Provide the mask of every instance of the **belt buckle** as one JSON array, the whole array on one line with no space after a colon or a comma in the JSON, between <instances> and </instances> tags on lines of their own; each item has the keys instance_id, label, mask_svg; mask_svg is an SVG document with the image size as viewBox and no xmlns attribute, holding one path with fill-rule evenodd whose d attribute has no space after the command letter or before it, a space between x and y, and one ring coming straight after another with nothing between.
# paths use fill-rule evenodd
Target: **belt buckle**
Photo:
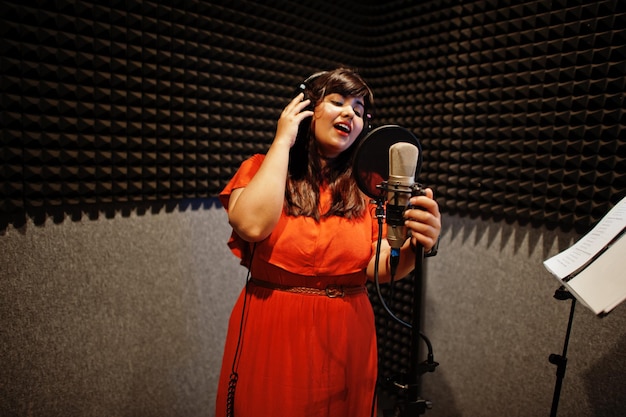
<instances>
[{"instance_id":1,"label":"belt buckle","mask_svg":"<svg viewBox=\"0 0 626 417\"><path fill-rule=\"evenodd\" d=\"M325 289L326 296L329 298L342 298L346 295L342 287L336 286L327 286Z\"/></svg>"}]
</instances>

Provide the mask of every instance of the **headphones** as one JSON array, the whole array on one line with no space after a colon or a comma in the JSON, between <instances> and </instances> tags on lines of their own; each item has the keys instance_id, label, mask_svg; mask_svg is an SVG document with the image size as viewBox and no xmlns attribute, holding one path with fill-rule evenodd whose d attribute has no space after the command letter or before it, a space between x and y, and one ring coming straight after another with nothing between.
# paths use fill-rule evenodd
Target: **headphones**
<instances>
[{"instance_id":1,"label":"headphones","mask_svg":"<svg viewBox=\"0 0 626 417\"><path fill-rule=\"evenodd\" d=\"M328 73L328 71L321 71L311 75L299 84L295 95L302 93L304 93L303 101L308 98L307 92L310 87L310 85L314 80L323 75ZM372 128L371 122L372 116L369 112L364 117L363 130L361 134L362 137L366 135ZM314 107L313 101L306 109L312 111Z\"/></svg>"},{"instance_id":2,"label":"headphones","mask_svg":"<svg viewBox=\"0 0 626 417\"><path fill-rule=\"evenodd\" d=\"M309 98L307 92L310 87L310 83L314 80L323 75L327 73L327 71L322 71L313 74L300 83L297 90L296 95L304 92L303 101ZM305 110L309 110L313 111L314 105L313 101Z\"/></svg>"}]
</instances>

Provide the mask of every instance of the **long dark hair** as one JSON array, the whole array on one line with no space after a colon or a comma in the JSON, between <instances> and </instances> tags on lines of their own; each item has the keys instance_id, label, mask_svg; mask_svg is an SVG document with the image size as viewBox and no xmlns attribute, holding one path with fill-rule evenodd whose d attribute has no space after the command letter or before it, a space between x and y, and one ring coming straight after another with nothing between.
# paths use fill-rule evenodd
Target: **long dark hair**
<instances>
[{"instance_id":1,"label":"long dark hair","mask_svg":"<svg viewBox=\"0 0 626 417\"><path fill-rule=\"evenodd\" d=\"M294 146L291 148L285 196L285 210L287 214L307 216L319 221L321 217L338 216L350 219L362 215L366 207L365 198L358 188L352 176L353 156L358 145L366 134L373 107L373 93L359 74L352 70L344 68L339 68L334 70L317 74L309 78L305 83L305 94L315 106L323 100L326 95L336 93L346 97L350 96L363 97L365 106L363 118L363 131L351 146L335 158L322 163L322 157L312 127L312 118L302 120ZM322 214L319 210L320 189L321 185L328 185L332 196L330 208Z\"/></svg>"}]
</instances>

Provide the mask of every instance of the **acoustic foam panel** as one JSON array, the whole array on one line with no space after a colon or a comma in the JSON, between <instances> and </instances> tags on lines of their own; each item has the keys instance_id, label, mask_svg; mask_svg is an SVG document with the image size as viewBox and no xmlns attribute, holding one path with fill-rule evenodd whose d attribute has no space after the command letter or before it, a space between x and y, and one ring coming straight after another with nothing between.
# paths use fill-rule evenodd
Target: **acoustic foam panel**
<instances>
[{"instance_id":1,"label":"acoustic foam panel","mask_svg":"<svg viewBox=\"0 0 626 417\"><path fill-rule=\"evenodd\" d=\"M539 1L513 2L481 1L458 3L444 1L410 5L388 13L374 32L369 68L378 93L379 121L409 126L420 138L425 152L422 182L433 187L444 212L507 220L585 232L626 192L624 124L624 97L626 66L626 17L623 3L616 1L581 2L563 1Z\"/></svg>"},{"instance_id":2,"label":"acoustic foam panel","mask_svg":"<svg viewBox=\"0 0 626 417\"><path fill-rule=\"evenodd\" d=\"M292 79L294 86L305 74L344 61L358 64L376 89L379 114L374 124L398 123L416 132L426 151L422 182L435 188L443 211L585 231L622 195L625 187L623 125L626 60L623 6L614 0L589 3L531 1L522 4L479 1L460 5L453 2L411 4L400 1L381 5L367 3L358 9L362 16L344 32L332 6L326 13L298 4L269 6L248 2L188 2L167 6L154 2L114 2L109 6L88 3L42 2L36 7L3 2L2 84L3 124L2 214L15 214L38 208L107 203L169 201L215 195L246 156L265 151L271 140L279 110L293 90L281 80Z\"/></svg>"},{"instance_id":3,"label":"acoustic foam panel","mask_svg":"<svg viewBox=\"0 0 626 417\"><path fill-rule=\"evenodd\" d=\"M188 1L167 5L156 2L110 2L105 6L95 2L41 1L30 7L17 2L2 2L2 128L1 215L11 217L40 210L115 203L177 201L216 195L243 159L254 153L265 151L270 143L281 108L303 78L312 71L345 60L351 44L359 44L355 34L340 34L337 17L327 18L315 8L304 4L285 12L279 3L272 7L252 2L216 2Z\"/></svg>"}]
</instances>

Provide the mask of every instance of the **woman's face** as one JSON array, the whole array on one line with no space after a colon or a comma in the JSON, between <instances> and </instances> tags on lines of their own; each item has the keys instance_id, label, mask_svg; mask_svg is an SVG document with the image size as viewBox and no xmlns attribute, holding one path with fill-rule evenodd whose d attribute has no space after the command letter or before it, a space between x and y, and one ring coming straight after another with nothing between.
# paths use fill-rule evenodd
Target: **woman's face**
<instances>
[{"instance_id":1,"label":"woman's face","mask_svg":"<svg viewBox=\"0 0 626 417\"><path fill-rule=\"evenodd\" d=\"M364 120L364 101L362 97L345 97L340 94L333 93L326 96L314 109L313 123L314 133L322 156L328 158L334 158L351 146L363 130Z\"/></svg>"}]
</instances>

